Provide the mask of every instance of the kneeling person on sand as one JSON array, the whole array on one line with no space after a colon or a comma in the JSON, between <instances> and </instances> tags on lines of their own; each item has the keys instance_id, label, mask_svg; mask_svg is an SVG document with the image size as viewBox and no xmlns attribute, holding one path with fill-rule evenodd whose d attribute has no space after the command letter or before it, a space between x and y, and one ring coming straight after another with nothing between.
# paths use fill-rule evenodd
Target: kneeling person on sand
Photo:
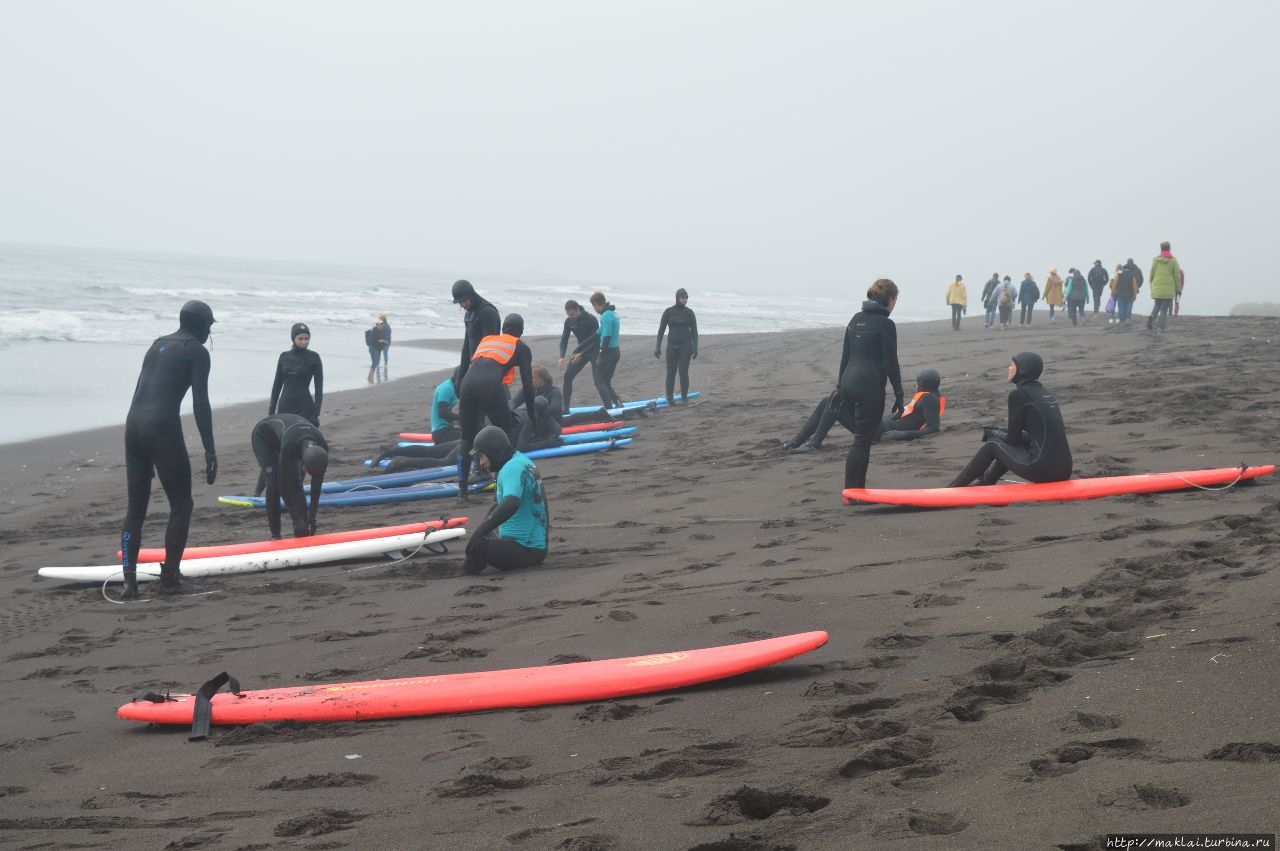
<instances>
[{"instance_id":1,"label":"kneeling person on sand","mask_svg":"<svg viewBox=\"0 0 1280 851\"><path fill-rule=\"evenodd\" d=\"M264 486L268 525L272 540L281 538L281 498L291 518L295 539L315 535L317 510L323 482L329 459L327 443L321 431L304 417L294 414L276 414L259 421L253 430L251 439L253 451L261 471L259 486ZM304 473L311 475L309 507L303 489Z\"/></svg>"},{"instance_id":2,"label":"kneeling person on sand","mask_svg":"<svg viewBox=\"0 0 1280 851\"><path fill-rule=\"evenodd\" d=\"M547 556L549 512L541 478L532 460L512 448L506 432L491 424L477 433L471 453L480 469L496 476L496 503L473 532L466 548L463 570L465 574L478 574L489 564L502 571L540 565Z\"/></svg>"}]
</instances>

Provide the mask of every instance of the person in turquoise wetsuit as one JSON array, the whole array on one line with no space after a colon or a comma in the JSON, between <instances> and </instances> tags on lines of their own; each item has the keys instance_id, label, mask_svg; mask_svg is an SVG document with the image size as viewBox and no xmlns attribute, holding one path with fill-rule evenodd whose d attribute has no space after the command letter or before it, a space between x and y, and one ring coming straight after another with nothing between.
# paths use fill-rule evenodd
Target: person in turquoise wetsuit
<instances>
[{"instance_id":1,"label":"person in turquoise wetsuit","mask_svg":"<svg viewBox=\"0 0 1280 851\"><path fill-rule=\"evenodd\" d=\"M480 430L475 439L471 453L480 469L496 475L496 503L471 533L462 568L465 574L478 574L491 564L502 571L540 565L547 556L549 513L543 484L536 466L526 455L513 449L506 433L499 427L490 425Z\"/></svg>"},{"instance_id":2,"label":"person in turquoise wetsuit","mask_svg":"<svg viewBox=\"0 0 1280 851\"><path fill-rule=\"evenodd\" d=\"M614 305L610 304L602 292L597 291L589 298L592 306L600 316L598 333L599 339L599 350L595 370L595 383L605 408L621 407L623 403L612 387L612 379L620 358L618 339L620 331L620 324Z\"/></svg>"},{"instance_id":3,"label":"person in turquoise wetsuit","mask_svg":"<svg viewBox=\"0 0 1280 851\"><path fill-rule=\"evenodd\" d=\"M431 414L431 429L433 442L438 445L460 438L461 433L458 427L458 415L455 409L458 404L456 383L457 369L453 374L438 385L434 390Z\"/></svg>"}]
</instances>

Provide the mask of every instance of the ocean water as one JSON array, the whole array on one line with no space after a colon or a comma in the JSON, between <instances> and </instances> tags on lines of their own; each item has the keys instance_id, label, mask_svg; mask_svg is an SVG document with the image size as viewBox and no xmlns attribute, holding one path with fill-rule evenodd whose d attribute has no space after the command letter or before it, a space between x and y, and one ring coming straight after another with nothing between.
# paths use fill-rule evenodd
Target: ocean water
<instances>
[{"instance_id":1,"label":"ocean water","mask_svg":"<svg viewBox=\"0 0 1280 851\"><path fill-rule=\"evenodd\" d=\"M454 365L457 350L398 346L397 341L428 339L461 342L461 310L450 302L450 284L465 276L502 311L524 314L527 335L560 334L564 302L571 297L586 305L589 294L600 287L617 306L624 334L656 334L659 318L679 285L689 289L701 333L766 332L844 324L862 301L863 287L852 287L849 298L798 297L785 286L772 296L737 293L723 283L704 288L688 282L645 284L487 276L481 271L420 270L0 244L0 444L124 422L142 357L153 338L176 330L178 310L189 298L207 301L217 318L209 346L212 360L210 395L214 407L261 399L264 416L278 354L290 347L289 330L293 322L306 322L312 330L312 347L324 360L326 393L367 386L368 360L362 332L385 312L393 329L388 381ZM938 314L900 304L894 318L900 321L938 318ZM557 353L534 352L544 362Z\"/></svg>"}]
</instances>

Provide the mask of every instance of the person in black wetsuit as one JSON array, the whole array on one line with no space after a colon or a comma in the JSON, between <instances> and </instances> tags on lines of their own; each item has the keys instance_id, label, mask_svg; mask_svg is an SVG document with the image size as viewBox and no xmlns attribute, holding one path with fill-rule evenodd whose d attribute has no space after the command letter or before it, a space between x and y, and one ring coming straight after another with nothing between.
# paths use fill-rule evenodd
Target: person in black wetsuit
<instances>
[{"instance_id":1,"label":"person in black wetsuit","mask_svg":"<svg viewBox=\"0 0 1280 851\"><path fill-rule=\"evenodd\" d=\"M595 379L595 364L599 349L599 340L598 333L599 323L595 316L583 310L580 304L574 300L568 300L565 305L566 318L560 342L560 355L558 366L564 370L563 383L563 412L568 413L571 403L574 377L590 363L592 369L593 384ZM579 344L568 357L568 364L566 368L566 353L571 332Z\"/></svg>"},{"instance_id":2,"label":"person in black wetsuit","mask_svg":"<svg viewBox=\"0 0 1280 851\"><path fill-rule=\"evenodd\" d=\"M839 386L844 406L852 417L854 440L845 461L845 488L864 488L870 457L870 447L879 428L884 410L886 382L892 385L895 399L891 413L900 415L904 406L904 396L897 353L896 327L890 316L898 298L898 287L893 281L882 277L869 288L861 311L854 315L846 329L839 371Z\"/></svg>"},{"instance_id":3,"label":"person in black wetsuit","mask_svg":"<svg viewBox=\"0 0 1280 851\"><path fill-rule=\"evenodd\" d=\"M664 333L669 327L665 392L668 405L673 405L674 380L678 370L680 379L682 403L687 401L690 360L698 357L698 335L696 317L693 311L687 307L688 293L683 287L676 291L676 303L663 312L660 322L655 349L655 358L662 358L661 350Z\"/></svg>"},{"instance_id":4,"label":"person in black wetsuit","mask_svg":"<svg viewBox=\"0 0 1280 851\"><path fill-rule=\"evenodd\" d=\"M522 396L532 428L536 430L538 424L533 389L531 349L520 339L524 329L523 317L513 313L504 318L501 333L482 338L476 345L469 368L462 377L459 392L461 436L459 474L459 497L463 502L467 500L471 463L471 450L483 417L509 435L513 432L513 423L507 400L506 386L511 384L518 370L522 385Z\"/></svg>"},{"instance_id":5,"label":"person in black wetsuit","mask_svg":"<svg viewBox=\"0 0 1280 851\"><path fill-rule=\"evenodd\" d=\"M945 398L940 395L940 374L935 369L925 369L918 375L915 395L905 407L901 417L887 416L882 419L876 435L876 440L914 440L940 432L940 418L945 406ZM819 450L830 429L838 422L852 432L855 424L842 403L842 394L838 390L823 398L795 437L783 443L784 448L803 453Z\"/></svg>"},{"instance_id":6,"label":"person in black wetsuit","mask_svg":"<svg viewBox=\"0 0 1280 851\"><path fill-rule=\"evenodd\" d=\"M1059 404L1039 381L1043 368L1043 360L1038 353L1023 352L1013 356L1008 371L1008 379L1017 386L1009 393L1007 430L1003 432L993 427L984 428L984 443L965 468L948 486L963 487L975 482L984 485L996 484L1007 470L1029 481L1039 483L1069 480L1073 470L1073 463Z\"/></svg>"},{"instance_id":7,"label":"person in black wetsuit","mask_svg":"<svg viewBox=\"0 0 1280 851\"><path fill-rule=\"evenodd\" d=\"M540 364L532 367L535 397L534 401L537 414L537 426L536 431L530 419L514 409L520 404L520 399L514 399L512 403L516 437L515 448L521 452L561 445L563 398L560 389L555 386L549 369Z\"/></svg>"},{"instance_id":8,"label":"person in black wetsuit","mask_svg":"<svg viewBox=\"0 0 1280 851\"><path fill-rule=\"evenodd\" d=\"M158 476L169 503L169 515L165 538L165 561L161 567L160 594L170 594L182 592L180 565L188 535L193 507L191 466L180 421L180 406L189 388L192 392L194 417L205 451L205 477L208 485L215 483L218 465L215 451L208 388L210 357L204 345L215 319L209 305L194 300L182 305L179 330L155 340L145 355L125 425L125 443L128 501L121 542L125 599L137 599L136 564L142 541L141 531L150 498L153 474Z\"/></svg>"},{"instance_id":9,"label":"person in black wetsuit","mask_svg":"<svg viewBox=\"0 0 1280 851\"><path fill-rule=\"evenodd\" d=\"M472 284L466 280L457 280L452 287L453 302L464 309L464 338L462 346L459 366L455 381L459 392L464 378L482 339L488 336L501 334L501 319L497 307L477 294Z\"/></svg>"},{"instance_id":10,"label":"person in black wetsuit","mask_svg":"<svg viewBox=\"0 0 1280 851\"><path fill-rule=\"evenodd\" d=\"M268 409L269 416L278 412L298 414L318 426L323 397L323 368L320 356L308 348L311 336L308 326L304 323L295 323L291 330L292 348L279 356ZM310 386L314 380L315 397L310 394Z\"/></svg>"},{"instance_id":11,"label":"person in black wetsuit","mask_svg":"<svg viewBox=\"0 0 1280 851\"><path fill-rule=\"evenodd\" d=\"M252 448L262 474L260 481L265 481L266 513L272 540L281 538L281 517L280 502L282 498L292 521L294 538L307 537L315 534L317 513L324 477L328 464L328 445L319 429L304 417L289 412L267 416L257 423L251 435ZM309 507L303 489L303 472L311 476Z\"/></svg>"}]
</instances>

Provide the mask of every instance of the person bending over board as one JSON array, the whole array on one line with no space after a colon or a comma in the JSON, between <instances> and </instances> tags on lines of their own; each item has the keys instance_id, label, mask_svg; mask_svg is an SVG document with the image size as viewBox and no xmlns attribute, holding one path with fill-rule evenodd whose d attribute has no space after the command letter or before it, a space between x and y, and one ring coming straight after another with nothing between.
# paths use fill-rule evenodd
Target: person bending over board
<instances>
[{"instance_id":1,"label":"person bending over board","mask_svg":"<svg viewBox=\"0 0 1280 851\"><path fill-rule=\"evenodd\" d=\"M195 300L186 302L180 310L180 328L172 334L155 339L145 355L125 425L125 444L128 502L121 538L125 599L139 598L136 576L137 556L142 544L141 530L150 499L153 475L158 476L169 503L169 515L165 538L166 559L162 566L159 587L160 594L182 593L180 562L187 541L193 507L191 466L181 425L180 406L189 388L192 392L194 417L205 451L205 477L208 485L215 483L217 469L208 386L210 356L204 347L215 319L208 304Z\"/></svg>"},{"instance_id":2,"label":"person bending over board","mask_svg":"<svg viewBox=\"0 0 1280 851\"><path fill-rule=\"evenodd\" d=\"M994 485L1007 470L1034 483L1065 481L1072 476L1073 462L1059 405L1039 381L1044 366L1042 356L1032 352L1023 352L1013 356L1008 369L1008 380L1017 385L1008 396L1008 424L1005 433L993 427L984 428L984 442L973 458L959 475L948 486L961 487L977 482L982 485Z\"/></svg>"},{"instance_id":3,"label":"person bending over board","mask_svg":"<svg viewBox=\"0 0 1280 851\"><path fill-rule=\"evenodd\" d=\"M941 375L935 370L927 368L918 375L915 395L900 417L892 415L882 418L876 440L912 440L938 433L940 429L940 418L945 406L945 399L940 394ZM853 422L843 406L841 393L837 390L820 401L796 436L782 444L784 448L800 453L818 451L830 430L838 421L852 432Z\"/></svg>"},{"instance_id":4,"label":"person bending over board","mask_svg":"<svg viewBox=\"0 0 1280 851\"><path fill-rule=\"evenodd\" d=\"M282 498L291 518L295 539L315 535L317 511L323 482L328 463L328 446L322 433L304 417L294 414L277 414L263 419L254 426L251 438L252 448L261 471L260 484L265 482L266 512L271 538L276 540L281 538L281 517L280 502ZM309 507L302 486L304 473L311 475Z\"/></svg>"},{"instance_id":5,"label":"person bending over board","mask_svg":"<svg viewBox=\"0 0 1280 851\"><path fill-rule=\"evenodd\" d=\"M541 478L532 460L512 448L506 432L493 425L483 428L476 437L471 453L480 469L496 476L496 503L472 532L466 547L462 571L467 574L478 574L490 564L502 571L540 565L547 556L549 512Z\"/></svg>"},{"instance_id":6,"label":"person bending over board","mask_svg":"<svg viewBox=\"0 0 1280 851\"><path fill-rule=\"evenodd\" d=\"M698 354L698 335L696 317L693 311L687 307L688 293L683 287L675 291L676 303L663 312L660 322L655 349L655 358L662 358L661 348L664 334L669 327L665 391L667 405L675 405L673 396L675 376L679 373L682 404L687 401L689 381L689 367L691 359L696 359Z\"/></svg>"},{"instance_id":7,"label":"person bending over board","mask_svg":"<svg viewBox=\"0 0 1280 851\"><path fill-rule=\"evenodd\" d=\"M844 488L864 488L870 459L870 447L876 436L884 412L886 383L891 384L894 392L893 415L900 415L904 407L904 396L897 354L896 327L890 316L898 297L898 286L892 281L883 277L872 284L860 311L852 317L846 329L839 371L839 390L852 418L854 439L845 461Z\"/></svg>"},{"instance_id":8,"label":"person bending over board","mask_svg":"<svg viewBox=\"0 0 1280 851\"><path fill-rule=\"evenodd\" d=\"M516 449L523 452L561 445L563 399L560 389L554 385L551 372L547 367L539 364L532 367L535 396L534 402L537 414L536 429L530 419L520 412L513 410ZM519 399L513 401L513 407L519 405Z\"/></svg>"},{"instance_id":9,"label":"person bending over board","mask_svg":"<svg viewBox=\"0 0 1280 851\"><path fill-rule=\"evenodd\" d=\"M459 467L459 500L466 502L468 495L473 442L480 429L481 416L488 417L490 423L508 434L513 426L505 388L513 382L517 368L520 375L526 413L535 431L537 423L531 368L532 352L521 339L524 328L523 317L512 312L503 320L502 333L485 337L479 343L472 357L470 368L463 373L459 390L461 430L461 455Z\"/></svg>"}]
</instances>

